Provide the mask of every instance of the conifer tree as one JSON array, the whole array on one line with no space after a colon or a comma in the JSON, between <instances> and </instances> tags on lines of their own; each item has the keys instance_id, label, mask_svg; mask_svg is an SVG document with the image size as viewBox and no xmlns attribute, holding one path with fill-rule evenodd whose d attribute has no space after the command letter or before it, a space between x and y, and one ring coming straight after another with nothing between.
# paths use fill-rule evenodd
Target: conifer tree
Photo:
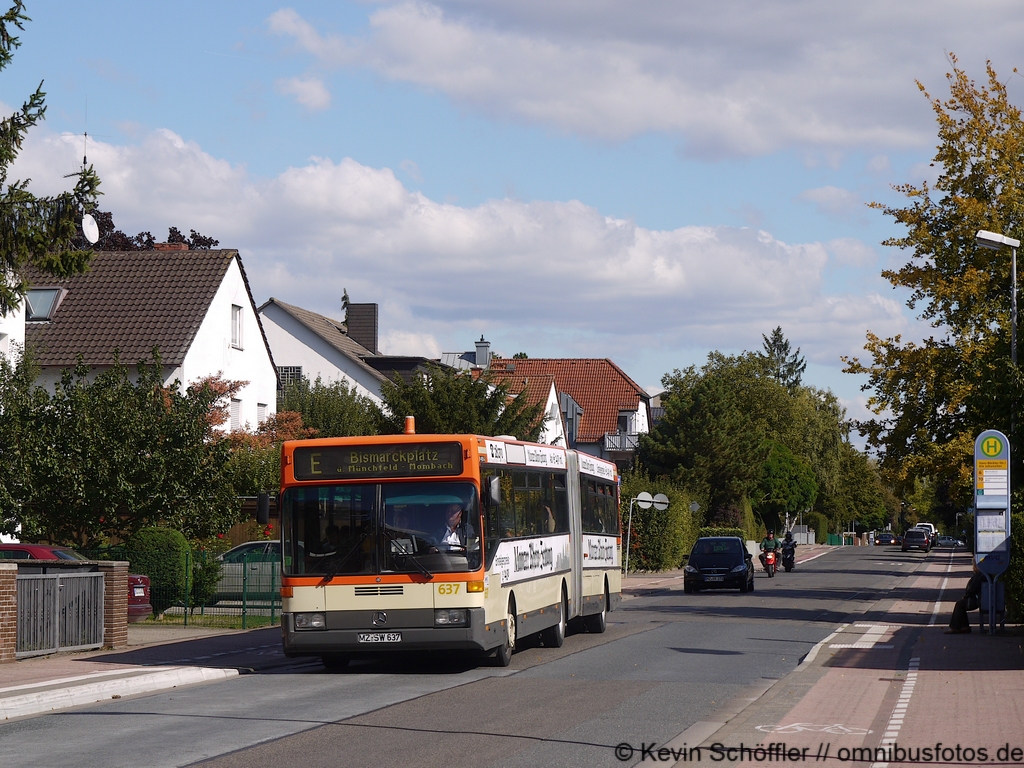
<instances>
[{"instance_id":1,"label":"conifer tree","mask_svg":"<svg viewBox=\"0 0 1024 768\"><path fill-rule=\"evenodd\" d=\"M43 120L45 113L45 95L40 84L19 109L0 121L0 315L4 315L20 306L28 287L22 275L29 264L60 278L85 270L92 250L77 248L74 242L82 215L94 208L100 180L91 166L68 175L76 179L72 190L51 197L34 195L28 189L29 179L8 181L9 166L16 160L28 130ZM24 0L14 0L13 4L0 18L0 72L11 62L13 52L21 44L12 31L21 30L28 19L24 12Z\"/></svg>"}]
</instances>

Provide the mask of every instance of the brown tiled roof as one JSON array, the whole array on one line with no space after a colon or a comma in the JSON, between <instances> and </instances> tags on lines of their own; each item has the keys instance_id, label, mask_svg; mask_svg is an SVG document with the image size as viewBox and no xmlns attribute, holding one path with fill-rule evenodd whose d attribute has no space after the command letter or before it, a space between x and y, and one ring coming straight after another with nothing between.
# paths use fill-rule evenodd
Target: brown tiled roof
<instances>
[{"instance_id":1,"label":"brown tiled roof","mask_svg":"<svg viewBox=\"0 0 1024 768\"><path fill-rule=\"evenodd\" d=\"M649 398L647 393L609 359L568 358L564 359L521 359L491 358L491 375L502 377L506 376L533 381L545 376L553 377L557 391L567 393L584 409L577 433L577 440L581 442L597 442L607 432L616 432L620 410L636 411L641 401L646 402Z\"/></svg>"},{"instance_id":2,"label":"brown tiled roof","mask_svg":"<svg viewBox=\"0 0 1024 768\"><path fill-rule=\"evenodd\" d=\"M348 357L361 366L372 376L382 381L386 380L385 376L364 362L362 358L373 356L374 353L350 338L347 334L345 323L281 301L272 297L258 308L260 313L269 305L273 303L334 348Z\"/></svg>"},{"instance_id":3,"label":"brown tiled roof","mask_svg":"<svg viewBox=\"0 0 1024 768\"><path fill-rule=\"evenodd\" d=\"M57 279L32 269L25 274L32 287L64 287L68 292L49 323L26 323L26 341L35 351L35 361L42 366L67 367L74 365L79 354L87 365L111 365L115 349L119 350L121 362L128 365L149 357L154 347L158 346L163 364L176 366L182 363L237 252L233 249L188 251L96 251L88 272L68 278ZM248 282L243 268L242 275L249 292Z\"/></svg>"}]
</instances>

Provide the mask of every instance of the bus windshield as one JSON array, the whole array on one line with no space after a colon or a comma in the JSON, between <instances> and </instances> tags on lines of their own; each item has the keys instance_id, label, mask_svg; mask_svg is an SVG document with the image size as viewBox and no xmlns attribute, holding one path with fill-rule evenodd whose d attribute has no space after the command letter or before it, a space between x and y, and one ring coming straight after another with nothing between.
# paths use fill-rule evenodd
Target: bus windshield
<instances>
[{"instance_id":1,"label":"bus windshield","mask_svg":"<svg viewBox=\"0 0 1024 768\"><path fill-rule=\"evenodd\" d=\"M475 571L483 561L479 526L479 502L474 484L467 482L394 482L390 483L310 485L286 489L282 497L281 518L284 542L284 573L290 575L364 575L386 573L415 573L427 576L440 572Z\"/></svg>"}]
</instances>

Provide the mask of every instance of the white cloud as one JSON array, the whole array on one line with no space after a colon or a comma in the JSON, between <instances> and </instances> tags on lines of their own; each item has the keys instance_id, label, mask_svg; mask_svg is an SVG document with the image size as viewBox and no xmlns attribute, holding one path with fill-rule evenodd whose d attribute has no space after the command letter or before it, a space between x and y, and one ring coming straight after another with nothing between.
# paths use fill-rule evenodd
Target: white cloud
<instances>
[{"instance_id":1,"label":"white cloud","mask_svg":"<svg viewBox=\"0 0 1024 768\"><path fill-rule=\"evenodd\" d=\"M633 357L641 350L663 350L667 361L659 374L676 366L680 348L749 349L760 346L760 335L780 324L808 358L835 367L840 354L856 353L863 345L865 328L887 336L907 329L901 305L874 292L829 294L823 283L831 253L856 263L856 244L846 242L790 244L756 229L693 226L653 231L628 220L609 218L581 202L490 200L473 208L441 203L407 189L389 169L370 168L350 159L313 158L270 179L260 179L164 129L130 146L95 143L89 153L103 181L101 207L114 212L117 225L130 234L146 228L160 237L167 227L193 228L241 251L257 301L273 296L325 314L336 314L343 289L355 300L381 304L381 348L389 352L436 356L441 349L460 349L485 332L507 350L527 349L532 355ZM37 191L52 192L79 160L78 138L38 132L31 134L14 175L34 178Z\"/></svg>"},{"instance_id":2,"label":"white cloud","mask_svg":"<svg viewBox=\"0 0 1024 768\"><path fill-rule=\"evenodd\" d=\"M860 268L870 268L878 262L878 255L874 248L860 240L853 238L841 238L829 242L827 246L830 253L838 266Z\"/></svg>"},{"instance_id":3,"label":"white cloud","mask_svg":"<svg viewBox=\"0 0 1024 768\"><path fill-rule=\"evenodd\" d=\"M268 28L326 67L365 67L389 79L437 91L458 103L493 116L543 124L582 135L617 140L655 130L683 135L689 152L705 154L757 154L799 144L829 148L926 146L932 133L930 110L913 82L916 77L939 89L948 66L946 51L957 51L964 63L981 65L987 57L1014 66L1023 19L1009 0L967 5L957 0L935 0L924 14L920 5L871 0L851 4L821 3L816 0L732 0L716 3L547 2L516 0L483 4L464 0L385 2L371 17L367 31L350 37L320 31L291 8L268 17Z\"/></svg>"},{"instance_id":4,"label":"white cloud","mask_svg":"<svg viewBox=\"0 0 1024 768\"><path fill-rule=\"evenodd\" d=\"M302 78L294 77L292 78L282 78L275 81L276 89L280 94L293 97L297 102L311 111L321 111L328 108L331 102L331 95L322 81L314 77Z\"/></svg>"},{"instance_id":5,"label":"white cloud","mask_svg":"<svg viewBox=\"0 0 1024 768\"><path fill-rule=\"evenodd\" d=\"M805 190L798 195L797 199L813 204L821 214L836 218L847 218L859 210L862 205L859 196L855 193L848 190L833 186L827 186L818 188Z\"/></svg>"}]
</instances>

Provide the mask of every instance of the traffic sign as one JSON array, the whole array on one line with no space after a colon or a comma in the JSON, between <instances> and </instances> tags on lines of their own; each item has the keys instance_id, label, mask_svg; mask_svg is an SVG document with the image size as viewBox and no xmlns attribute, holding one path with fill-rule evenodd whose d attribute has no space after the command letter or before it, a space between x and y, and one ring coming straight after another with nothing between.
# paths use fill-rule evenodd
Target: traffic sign
<instances>
[{"instance_id":1,"label":"traffic sign","mask_svg":"<svg viewBox=\"0 0 1024 768\"><path fill-rule=\"evenodd\" d=\"M976 438L974 456L975 498L975 560L980 570L992 577L998 576L1006 570L1009 564L1011 524L1010 504L1011 496L1010 471L1010 445L1005 435L995 430L987 430Z\"/></svg>"}]
</instances>

